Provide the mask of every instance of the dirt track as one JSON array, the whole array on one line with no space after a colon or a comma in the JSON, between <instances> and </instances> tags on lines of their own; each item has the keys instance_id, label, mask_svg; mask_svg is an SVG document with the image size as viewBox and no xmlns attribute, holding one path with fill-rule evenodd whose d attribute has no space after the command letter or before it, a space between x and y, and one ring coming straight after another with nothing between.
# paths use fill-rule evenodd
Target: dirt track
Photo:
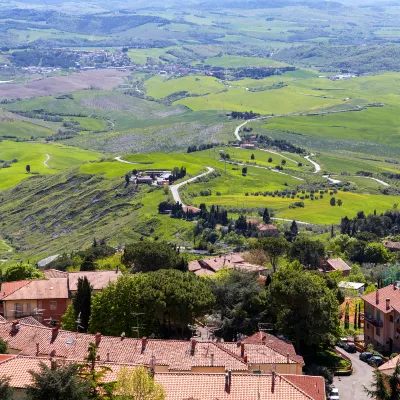
<instances>
[{"instance_id":1,"label":"dirt track","mask_svg":"<svg viewBox=\"0 0 400 400\"><path fill-rule=\"evenodd\" d=\"M110 69L97 70L77 72L70 75L45 78L22 84L0 84L0 98L27 98L63 93L67 93L79 90L93 88L97 88L106 90L110 90L117 85L123 82L123 77L127 76L130 72Z\"/></svg>"}]
</instances>

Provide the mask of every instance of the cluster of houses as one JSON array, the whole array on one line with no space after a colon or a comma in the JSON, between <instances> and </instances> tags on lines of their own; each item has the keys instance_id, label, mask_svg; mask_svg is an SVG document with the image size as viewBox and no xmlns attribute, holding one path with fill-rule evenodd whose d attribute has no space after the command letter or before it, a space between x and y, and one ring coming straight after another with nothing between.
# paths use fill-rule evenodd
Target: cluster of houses
<instances>
[{"instance_id":1,"label":"cluster of houses","mask_svg":"<svg viewBox=\"0 0 400 400\"><path fill-rule=\"evenodd\" d=\"M130 181L136 184L159 185L167 185L170 183L169 179L172 174L172 171L145 171L143 172L139 172L135 175L131 175Z\"/></svg>"},{"instance_id":2,"label":"cluster of houses","mask_svg":"<svg viewBox=\"0 0 400 400\"><path fill-rule=\"evenodd\" d=\"M98 351L97 365L107 366L109 370L104 380L113 381L122 365L131 369L142 366L151 371L156 382L160 383L164 388L167 400L197 399L202 400L228 399L265 400L291 399L302 400L325 400L325 383L323 377L318 377L302 375L303 359L297 355L291 344L267 333L260 332L240 342L227 342L167 340L160 340L144 338L134 338L104 336L99 333L94 335L65 331L56 327L52 328L26 322L0 320L0 338L8 342L9 354L0 356L0 376L8 376L16 399L26 399L26 387L32 383L31 371L40 371L39 364L43 362L53 369L68 363L76 363L84 360L90 343L95 343Z\"/></svg>"}]
</instances>

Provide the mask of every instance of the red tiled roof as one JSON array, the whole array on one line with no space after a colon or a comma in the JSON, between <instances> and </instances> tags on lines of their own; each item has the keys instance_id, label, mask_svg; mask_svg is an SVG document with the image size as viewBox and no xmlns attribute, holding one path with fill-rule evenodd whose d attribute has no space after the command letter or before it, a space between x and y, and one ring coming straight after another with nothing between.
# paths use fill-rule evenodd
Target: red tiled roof
<instances>
[{"instance_id":1,"label":"red tiled roof","mask_svg":"<svg viewBox=\"0 0 400 400\"><path fill-rule=\"evenodd\" d=\"M386 241L385 243L384 241L384 246L388 248L389 249L393 249L400 250L400 242L398 242Z\"/></svg>"},{"instance_id":2,"label":"red tiled roof","mask_svg":"<svg viewBox=\"0 0 400 400\"><path fill-rule=\"evenodd\" d=\"M48 279L49 278L68 278L68 272L66 272L54 269L47 269L49 270L44 270L42 271Z\"/></svg>"},{"instance_id":3,"label":"red tiled roof","mask_svg":"<svg viewBox=\"0 0 400 400\"><path fill-rule=\"evenodd\" d=\"M261 224L256 228L260 231L277 231L278 229L277 227L271 224Z\"/></svg>"},{"instance_id":4,"label":"red tiled roof","mask_svg":"<svg viewBox=\"0 0 400 400\"><path fill-rule=\"evenodd\" d=\"M209 366L217 366L236 371L248 371L247 364L237 356L233 355L213 342L197 342L194 355L191 355L191 345L190 341L166 340L156 340L148 339L146 348L142 352L142 340L138 339L103 336L98 347L100 359L118 363L130 363L144 365L148 365L153 353L156 357L158 365L168 366L170 370L189 371L194 367ZM19 331L13 332L11 323L0 323L0 337L7 341L10 349L19 350L22 355L35 356L38 342L39 346L39 354L48 355L54 350L57 357L82 360L87 354L87 350L90 343L95 341L95 335L71 332L60 329L56 338L52 339L52 328L20 324Z\"/></svg>"},{"instance_id":5,"label":"red tiled roof","mask_svg":"<svg viewBox=\"0 0 400 400\"><path fill-rule=\"evenodd\" d=\"M199 213L201 210L198 208L191 206L184 206L183 209L184 212L187 212L192 211L194 213Z\"/></svg>"},{"instance_id":6,"label":"red tiled roof","mask_svg":"<svg viewBox=\"0 0 400 400\"><path fill-rule=\"evenodd\" d=\"M155 380L165 388L167 400L187 400L191 399L208 400L309 400L325 400L325 388L324 379L320 377L305 376L298 379L292 375L281 375L275 374L275 378L270 374L264 374L260 375L252 374L232 374L230 391L225 390L225 375L216 373L210 374L188 374L156 373Z\"/></svg>"},{"instance_id":7,"label":"red tiled roof","mask_svg":"<svg viewBox=\"0 0 400 400\"><path fill-rule=\"evenodd\" d=\"M17 290L26 285L31 281L29 280L20 280L22 281L6 282L2 283L1 285L1 289L0 300L4 299L4 298L13 293Z\"/></svg>"},{"instance_id":8,"label":"red tiled roof","mask_svg":"<svg viewBox=\"0 0 400 400\"><path fill-rule=\"evenodd\" d=\"M44 325L37 320L32 316L28 316L26 317L20 318L19 321L20 324L30 325L34 325L43 327L46 325Z\"/></svg>"},{"instance_id":9,"label":"red tiled roof","mask_svg":"<svg viewBox=\"0 0 400 400\"><path fill-rule=\"evenodd\" d=\"M332 259L328 259L327 262L334 270L346 271L350 271L352 269L340 258L330 258Z\"/></svg>"},{"instance_id":10,"label":"red tiled roof","mask_svg":"<svg viewBox=\"0 0 400 400\"><path fill-rule=\"evenodd\" d=\"M119 271L114 270L110 271L104 270L98 271L83 271L70 273L68 274L69 280L69 286L70 290L75 291L77 290L78 279L86 276L94 290L101 290L105 287L111 282L115 281L123 274Z\"/></svg>"},{"instance_id":11,"label":"red tiled roof","mask_svg":"<svg viewBox=\"0 0 400 400\"><path fill-rule=\"evenodd\" d=\"M378 289L379 295L379 302L380 303L376 304L376 291L368 294L362 297L366 302L372 305L384 313L388 313L395 309L400 311L400 289L392 285L390 285L383 288ZM390 306L388 310L386 307L386 300L388 297L390 300Z\"/></svg>"},{"instance_id":12,"label":"red tiled roof","mask_svg":"<svg viewBox=\"0 0 400 400\"><path fill-rule=\"evenodd\" d=\"M232 374L230 390L226 391L225 380L225 374L217 373L193 373L189 374L183 373L155 373L155 381L164 387L167 400L186 400L190 399L213 400L325 400L324 378L320 377L292 375L268 374L257 375L253 374ZM34 357L20 356L9 356L4 360L0 360L0 375L9 377L11 388L24 388L32 383L31 370L40 372L40 363L44 362L48 367L52 363L49 359ZM99 367L105 365L111 369L105 376L104 381L111 381L115 380L121 364L111 363L100 363ZM60 363L71 363L75 360L64 360ZM128 369L136 366L128 364Z\"/></svg>"},{"instance_id":13,"label":"red tiled roof","mask_svg":"<svg viewBox=\"0 0 400 400\"><path fill-rule=\"evenodd\" d=\"M15 290L11 293L1 298L6 301L11 300L25 300L48 299L68 299L68 293L67 280L60 278L53 278L51 279L46 279L26 281L18 281L21 282L27 282L19 287L21 288Z\"/></svg>"}]
</instances>

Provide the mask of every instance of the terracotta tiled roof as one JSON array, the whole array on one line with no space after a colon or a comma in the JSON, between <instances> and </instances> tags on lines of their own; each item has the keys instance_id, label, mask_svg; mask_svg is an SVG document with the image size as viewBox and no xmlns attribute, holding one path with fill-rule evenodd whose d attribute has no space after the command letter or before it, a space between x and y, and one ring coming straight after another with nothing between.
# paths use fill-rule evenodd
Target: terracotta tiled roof
<instances>
[{"instance_id":1,"label":"terracotta tiled roof","mask_svg":"<svg viewBox=\"0 0 400 400\"><path fill-rule=\"evenodd\" d=\"M184 206L183 209L184 212L188 212L190 211L194 213L199 213L201 210L198 208L191 206Z\"/></svg>"},{"instance_id":2,"label":"terracotta tiled roof","mask_svg":"<svg viewBox=\"0 0 400 400\"><path fill-rule=\"evenodd\" d=\"M388 375L389 375L393 374L394 370L396 367L397 362L399 362L400 360L400 355L394 357L382 365L377 369L384 373Z\"/></svg>"},{"instance_id":3,"label":"terracotta tiled roof","mask_svg":"<svg viewBox=\"0 0 400 400\"><path fill-rule=\"evenodd\" d=\"M194 272L199 270L203 268L197 260L192 260L194 261L189 261L188 265L188 269L190 272Z\"/></svg>"},{"instance_id":4,"label":"terracotta tiled roof","mask_svg":"<svg viewBox=\"0 0 400 400\"><path fill-rule=\"evenodd\" d=\"M170 370L191 371L192 367L203 366L217 366L236 371L248 371L247 364L237 356L230 354L226 349L219 347L215 342L197 342L193 356L191 352L191 342L174 340L148 340L145 348L142 352L142 340L138 339L103 336L98 346L100 359L118 363L130 363L144 365L148 365L153 353L156 357L157 365L167 365ZM11 323L0 323L0 337L7 341L10 349L19 350L22 355L35 356L37 351L37 342L39 346L39 354L48 355L54 350L57 357L82 360L86 356L89 343L96 341L95 335L85 334L59 330L57 336L52 340L52 328L27 325L20 324L19 331L13 332Z\"/></svg>"},{"instance_id":5,"label":"terracotta tiled roof","mask_svg":"<svg viewBox=\"0 0 400 400\"><path fill-rule=\"evenodd\" d=\"M16 291L17 290L26 285L31 281L27 280L20 280L22 281L6 282L2 283L1 285L1 289L0 300L4 299L5 298Z\"/></svg>"},{"instance_id":6,"label":"terracotta tiled roof","mask_svg":"<svg viewBox=\"0 0 400 400\"><path fill-rule=\"evenodd\" d=\"M277 227L271 224L261 224L256 228L260 231L277 231L278 229Z\"/></svg>"},{"instance_id":7,"label":"terracotta tiled roof","mask_svg":"<svg viewBox=\"0 0 400 400\"><path fill-rule=\"evenodd\" d=\"M68 298L68 290L67 283L65 279L55 278L48 279L25 281L18 281L21 282L27 282L11 293L5 296L3 296L3 300L25 300L48 299L57 299Z\"/></svg>"},{"instance_id":8,"label":"terracotta tiled roof","mask_svg":"<svg viewBox=\"0 0 400 400\"><path fill-rule=\"evenodd\" d=\"M332 259L328 259L327 262L334 270L346 271L350 271L352 269L340 258L330 258Z\"/></svg>"},{"instance_id":9,"label":"terracotta tiled roof","mask_svg":"<svg viewBox=\"0 0 400 400\"><path fill-rule=\"evenodd\" d=\"M243 340L244 347L244 351L248 358L248 363L260 363L264 364L277 363L287 363L287 357L289 357L289 363L295 363L304 364L303 358L297 355L292 344L284 340L278 338L272 335L261 332L259 332ZM241 355L241 345L239 343L221 343L222 346L228 346L231 351L238 355Z\"/></svg>"},{"instance_id":10,"label":"terracotta tiled roof","mask_svg":"<svg viewBox=\"0 0 400 400\"><path fill-rule=\"evenodd\" d=\"M66 272L54 269L50 269L46 270L43 270L43 272L47 278L68 278L68 272Z\"/></svg>"},{"instance_id":11,"label":"terracotta tiled roof","mask_svg":"<svg viewBox=\"0 0 400 400\"><path fill-rule=\"evenodd\" d=\"M26 317L20 318L19 321L20 324L30 325L34 325L43 327L46 325L44 325L37 320L32 316L28 316Z\"/></svg>"},{"instance_id":12,"label":"terracotta tiled roof","mask_svg":"<svg viewBox=\"0 0 400 400\"><path fill-rule=\"evenodd\" d=\"M164 387L167 400L186 400L190 399L213 400L325 400L324 380L322 377L270 374L255 375L251 374L232 374L230 389L227 391L225 374L215 373L200 374L170 373L155 373L155 380ZM32 378L29 370L40 371L40 362L44 363L50 367L51 360L44 358L20 356L5 356L8 358L0 361L0 376L9 376L11 388L24 388L32 383ZM104 365L112 369L106 375L104 381L114 381L122 364L108 363L102 363L98 366ZM56 361L60 363L71 363L75 360ZM135 368L135 365L128 365L128 368Z\"/></svg>"},{"instance_id":13,"label":"terracotta tiled roof","mask_svg":"<svg viewBox=\"0 0 400 400\"><path fill-rule=\"evenodd\" d=\"M362 297L366 302L372 305L384 313L388 313L395 309L400 311L400 289L392 285L390 285L385 287L378 290L379 294L379 304L376 303L376 291L368 294ZM388 297L390 300L390 305L388 310L386 307L386 300Z\"/></svg>"},{"instance_id":14,"label":"terracotta tiled roof","mask_svg":"<svg viewBox=\"0 0 400 400\"><path fill-rule=\"evenodd\" d=\"M388 249L399 250L400 250L400 242L398 242L386 241L385 243L384 241L384 246L388 248Z\"/></svg>"},{"instance_id":15,"label":"terracotta tiled roof","mask_svg":"<svg viewBox=\"0 0 400 400\"><path fill-rule=\"evenodd\" d=\"M292 375L281 375L275 374L275 378L270 374L257 375L253 374L232 374L230 391L228 392L225 385L225 374L186 374L156 373L155 380L165 388L167 400L187 400L191 399L208 400L309 400L325 400L325 394L324 379L321 377L304 376L299 379Z\"/></svg>"},{"instance_id":16,"label":"terracotta tiled roof","mask_svg":"<svg viewBox=\"0 0 400 400\"><path fill-rule=\"evenodd\" d=\"M99 271L85 271L69 273L69 286L70 290L75 291L77 290L78 279L80 278L87 277L94 290L101 290L105 287L111 282L115 281L123 274L119 271L113 270L111 271L101 270Z\"/></svg>"},{"instance_id":17,"label":"terracotta tiled roof","mask_svg":"<svg viewBox=\"0 0 400 400\"><path fill-rule=\"evenodd\" d=\"M4 317L0 315L0 324L2 322L6 322L7 321Z\"/></svg>"}]
</instances>

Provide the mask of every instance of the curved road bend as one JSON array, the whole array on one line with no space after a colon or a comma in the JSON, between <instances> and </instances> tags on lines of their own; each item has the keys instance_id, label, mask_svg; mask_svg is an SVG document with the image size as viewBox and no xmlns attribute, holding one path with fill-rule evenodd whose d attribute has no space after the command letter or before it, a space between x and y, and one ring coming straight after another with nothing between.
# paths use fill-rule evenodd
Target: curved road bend
<instances>
[{"instance_id":1,"label":"curved road bend","mask_svg":"<svg viewBox=\"0 0 400 400\"><path fill-rule=\"evenodd\" d=\"M215 169L210 167L206 167L208 171L202 174L196 176L187 180L174 185L169 186L175 202L177 202L181 203L183 207L185 206L183 203L179 193L179 188L187 184L188 183L192 182L199 178L207 175L215 171Z\"/></svg>"},{"instance_id":2,"label":"curved road bend","mask_svg":"<svg viewBox=\"0 0 400 400\"><path fill-rule=\"evenodd\" d=\"M50 159L51 158L49 154L46 154L46 159L43 163L47 168L51 168L50 167L47 163Z\"/></svg>"},{"instance_id":3,"label":"curved road bend","mask_svg":"<svg viewBox=\"0 0 400 400\"><path fill-rule=\"evenodd\" d=\"M124 160L119 156L117 157L116 157L113 159L119 162L128 164L132 164L134 165L138 163L131 162Z\"/></svg>"}]
</instances>

